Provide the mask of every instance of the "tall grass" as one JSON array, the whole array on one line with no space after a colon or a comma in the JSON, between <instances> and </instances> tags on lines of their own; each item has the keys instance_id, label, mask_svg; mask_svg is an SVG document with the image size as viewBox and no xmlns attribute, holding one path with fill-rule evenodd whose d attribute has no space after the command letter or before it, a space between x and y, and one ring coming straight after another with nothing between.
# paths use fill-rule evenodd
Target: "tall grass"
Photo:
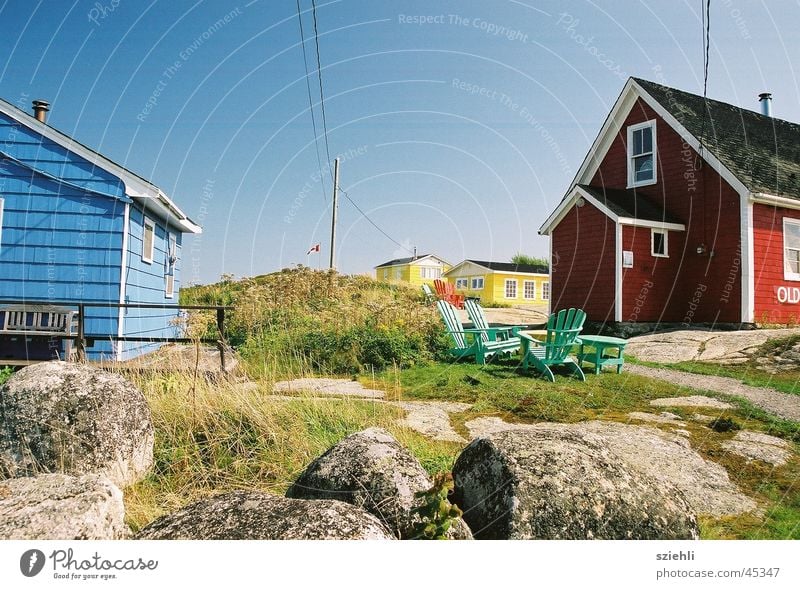
<instances>
[{"instance_id":1,"label":"tall grass","mask_svg":"<svg viewBox=\"0 0 800 589\"><path fill-rule=\"evenodd\" d=\"M395 423L404 413L398 407L378 402L344 399L324 399L304 396L289 400L268 396L269 384L252 384L193 382L189 376L176 373L162 376L129 375L142 390L151 408L156 435L154 468L145 480L125 490L126 518L132 529L137 530L157 517L206 496L236 489L257 490L281 494L312 460L349 434L374 426L384 427L416 455L431 473L449 471L458 451L458 445L432 441Z\"/></svg>"},{"instance_id":2,"label":"tall grass","mask_svg":"<svg viewBox=\"0 0 800 589\"><path fill-rule=\"evenodd\" d=\"M355 374L368 367L378 370L394 365L405 367L428 361L445 347L441 322L432 308L425 305L419 290L403 285L389 285L365 276L344 276L332 271L316 271L306 268L297 268L235 282L228 280L215 284L181 290L181 303L186 304L226 304L235 306L227 325L227 338L238 350L252 376L270 378L316 372ZM206 324L212 323L205 317Z\"/></svg>"}]
</instances>

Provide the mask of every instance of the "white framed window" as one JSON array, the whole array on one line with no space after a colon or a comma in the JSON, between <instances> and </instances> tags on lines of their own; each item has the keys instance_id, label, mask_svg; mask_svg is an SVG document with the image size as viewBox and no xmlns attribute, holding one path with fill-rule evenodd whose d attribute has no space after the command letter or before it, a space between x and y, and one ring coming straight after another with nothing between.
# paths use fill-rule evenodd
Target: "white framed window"
<instances>
[{"instance_id":1,"label":"white framed window","mask_svg":"<svg viewBox=\"0 0 800 589\"><path fill-rule=\"evenodd\" d=\"M426 279L437 279L441 278L442 270L438 267L420 267L420 274L421 278Z\"/></svg>"},{"instance_id":2,"label":"white framed window","mask_svg":"<svg viewBox=\"0 0 800 589\"><path fill-rule=\"evenodd\" d=\"M402 278L402 268L396 268L395 271L395 279L397 280L401 280Z\"/></svg>"},{"instance_id":3,"label":"white framed window","mask_svg":"<svg viewBox=\"0 0 800 589\"><path fill-rule=\"evenodd\" d=\"M505 286L504 290L506 299L517 299L517 279L505 279Z\"/></svg>"},{"instance_id":4,"label":"white framed window","mask_svg":"<svg viewBox=\"0 0 800 589\"><path fill-rule=\"evenodd\" d=\"M482 290L484 287L484 277L480 276L482 277L473 277L471 280L471 290Z\"/></svg>"},{"instance_id":5,"label":"white framed window","mask_svg":"<svg viewBox=\"0 0 800 589\"><path fill-rule=\"evenodd\" d=\"M651 229L651 255L655 257L668 257L668 231L659 229Z\"/></svg>"},{"instance_id":6,"label":"white framed window","mask_svg":"<svg viewBox=\"0 0 800 589\"><path fill-rule=\"evenodd\" d=\"M150 219L144 216L143 228L142 251L142 262L151 263L153 262L155 242L155 223Z\"/></svg>"},{"instance_id":7,"label":"white framed window","mask_svg":"<svg viewBox=\"0 0 800 589\"><path fill-rule=\"evenodd\" d=\"M784 280L800 281L800 220L784 218L783 223L784 268Z\"/></svg>"},{"instance_id":8,"label":"white framed window","mask_svg":"<svg viewBox=\"0 0 800 589\"><path fill-rule=\"evenodd\" d=\"M466 278L457 278L455 283L456 289L463 290L467 289L469 280Z\"/></svg>"},{"instance_id":9,"label":"white framed window","mask_svg":"<svg viewBox=\"0 0 800 589\"><path fill-rule=\"evenodd\" d=\"M523 299L536 299L536 282L531 280L525 280L523 283Z\"/></svg>"},{"instance_id":10,"label":"white framed window","mask_svg":"<svg viewBox=\"0 0 800 589\"><path fill-rule=\"evenodd\" d=\"M656 120L629 126L627 130L628 172L628 187L642 186L656 183L657 179L656 170Z\"/></svg>"},{"instance_id":11,"label":"white framed window","mask_svg":"<svg viewBox=\"0 0 800 589\"><path fill-rule=\"evenodd\" d=\"M383 272L383 276L384 280L388 280L389 278L389 273L390 273L389 269L384 269Z\"/></svg>"},{"instance_id":12,"label":"white framed window","mask_svg":"<svg viewBox=\"0 0 800 589\"><path fill-rule=\"evenodd\" d=\"M174 280L175 268L177 260L177 240L176 235L167 232L167 238L168 248L166 253L165 266L165 298L174 298Z\"/></svg>"},{"instance_id":13,"label":"white framed window","mask_svg":"<svg viewBox=\"0 0 800 589\"><path fill-rule=\"evenodd\" d=\"M550 298L550 283L548 282L543 282L542 285L542 299L545 300L549 300Z\"/></svg>"}]
</instances>

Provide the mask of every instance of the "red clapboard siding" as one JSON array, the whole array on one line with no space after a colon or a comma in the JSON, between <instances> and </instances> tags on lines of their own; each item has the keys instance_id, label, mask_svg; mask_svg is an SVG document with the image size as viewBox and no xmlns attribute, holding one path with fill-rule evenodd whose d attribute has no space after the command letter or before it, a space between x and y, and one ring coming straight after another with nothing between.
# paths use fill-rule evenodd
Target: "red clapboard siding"
<instances>
[{"instance_id":1,"label":"red clapboard siding","mask_svg":"<svg viewBox=\"0 0 800 589\"><path fill-rule=\"evenodd\" d=\"M584 309L590 321L614 321L614 291L615 225L609 218L587 202L584 207L573 207L552 232L551 238L552 242L551 279L552 286L551 307L552 311L572 307Z\"/></svg>"},{"instance_id":2,"label":"red clapboard siding","mask_svg":"<svg viewBox=\"0 0 800 589\"><path fill-rule=\"evenodd\" d=\"M783 303L778 302L776 291L778 287L783 286L791 288L800 287L800 282L784 280L783 227L783 218L800 219L800 211L793 210L759 204L753 204L754 275L755 291L754 301L755 321L759 323L797 323L800 318L800 304L787 302Z\"/></svg>"},{"instance_id":3,"label":"red clapboard siding","mask_svg":"<svg viewBox=\"0 0 800 589\"><path fill-rule=\"evenodd\" d=\"M634 268L623 271L623 320L683 322L688 324L699 322L737 322L741 320L740 239L740 213L738 193L710 167L705 165L696 170L696 152L646 104L639 100L633 107L594 176L592 185L623 189L627 187L627 126L656 118L657 184L637 188L637 192L662 207L686 226L686 232L670 232L668 238L669 258L653 258L650 254L650 229L627 227L623 234L623 249L634 251ZM696 248L702 243L712 255L697 255ZM648 282L654 285L644 295L646 302L640 301Z\"/></svg>"}]
</instances>

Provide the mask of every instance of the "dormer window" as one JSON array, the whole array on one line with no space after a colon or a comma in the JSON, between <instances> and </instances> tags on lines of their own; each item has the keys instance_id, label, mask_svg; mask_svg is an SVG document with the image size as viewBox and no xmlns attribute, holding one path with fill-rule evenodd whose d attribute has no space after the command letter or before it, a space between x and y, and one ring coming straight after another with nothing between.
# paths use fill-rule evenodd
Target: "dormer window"
<instances>
[{"instance_id":1,"label":"dormer window","mask_svg":"<svg viewBox=\"0 0 800 589\"><path fill-rule=\"evenodd\" d=\"M656 180L656 120L629 126L627 130L628 164L628 188L633 187L654 184Z\"/></svg>"}]
</instances>

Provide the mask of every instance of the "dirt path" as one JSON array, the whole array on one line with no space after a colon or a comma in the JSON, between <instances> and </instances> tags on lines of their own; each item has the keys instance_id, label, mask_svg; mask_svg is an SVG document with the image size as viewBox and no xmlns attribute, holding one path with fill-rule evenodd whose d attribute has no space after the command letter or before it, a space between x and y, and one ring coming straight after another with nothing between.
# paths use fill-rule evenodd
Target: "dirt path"
<instances>
[{"instance_id":1,"label":"dirt path","mask_svg":"<svg viewBox=\"0 0 800 589\"><path fill-rule=\"evenodd\" d=\"M781 418L793 421L800 422L800 396L784 393L771 389L749 386L733 378L717 376L693 374L665 368L654 368L638 365L626 364L625 371L636 374L669 382L685 387L702 390L708 390L725 395L742 397L758 407Z\"/></svg>"}]
</instances>

